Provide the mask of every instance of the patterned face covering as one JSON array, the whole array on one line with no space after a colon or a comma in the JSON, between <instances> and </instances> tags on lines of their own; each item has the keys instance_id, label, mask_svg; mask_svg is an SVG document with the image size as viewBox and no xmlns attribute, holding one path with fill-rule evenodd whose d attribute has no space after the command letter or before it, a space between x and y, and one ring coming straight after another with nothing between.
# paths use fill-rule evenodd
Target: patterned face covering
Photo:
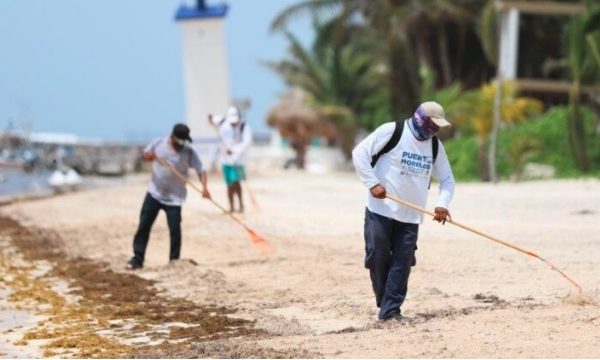
<instances>
[{"instance_id":1,"label":"patterned face covering","mask_svg":"<svg viewBox=\"0 0 600 360\"><path fill-rule=\"evenodd\" d=\"M421 107L419 107L414 114L409 123L409 126L414 136L419 140L423 141L429 139L435 135L439 131L440 127L437 125L426 115Z\"/></svg>"}]
</instances>

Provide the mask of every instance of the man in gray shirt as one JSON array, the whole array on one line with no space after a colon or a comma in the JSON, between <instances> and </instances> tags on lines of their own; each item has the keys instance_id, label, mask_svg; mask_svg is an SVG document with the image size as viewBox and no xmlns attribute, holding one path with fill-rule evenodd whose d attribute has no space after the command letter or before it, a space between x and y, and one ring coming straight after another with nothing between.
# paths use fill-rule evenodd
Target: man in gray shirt
<instances>
[{"instance_id":1,"label":"man in gray shirt","mask_svg":"<svg viewBox=\"0 0 600 360\"><path fill-rule=\"evenodd\" d=\"M170 233L170 260L179 259L181 246L181 207L186 197L186 186L178 177L158 162L153 163L152 176L145 199L142 206L139 225L133 241L134 255L127 264L127 269L132 270L138 269L143 267L145 253L153 223L161 209L165 211ZM145 148L141 158L146 161L154 161L157 157L168 163L182 175L187 177L188 167L195 169L199 177L202 187L202 196L210 199L210 194L207 188L207 177L198 154L187 144L192 141L189 128L184 124L175 124L171 136L155 139Z\"/></svg>"}]
</instances>

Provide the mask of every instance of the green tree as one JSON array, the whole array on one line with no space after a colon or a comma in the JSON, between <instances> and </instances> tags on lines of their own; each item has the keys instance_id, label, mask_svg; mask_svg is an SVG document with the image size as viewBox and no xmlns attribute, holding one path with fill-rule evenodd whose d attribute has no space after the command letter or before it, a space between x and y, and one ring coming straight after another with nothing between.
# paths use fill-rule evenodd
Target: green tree
<instances>
[{"instance_id":1,"label":"green tree","mask_svg":"<svg viewBox=\"0 0 600 360\"><path fill-rule=\"evenodd\" d=\"M589 11L585 14L573 18L568 27L566 41L569 73L572 81L572 85L569 94L570 118L568 124L569 143L574 156L580 169L588 172L591 168L585 134L585 126L581 112L582 85L597 85L600 81L600 52L597 47L600 42L600 7L589 2Z\"/></svg>"},{"instance_id":2,"label":"green tree","mask_svg":"<svg viewBox=\"0 0 600 360\"><path fill-rule=\"evenodd\" d=\"M481 180L489 181L489 165L486 147L487 142L493 126L493 105L497 89L496 82L486 84L482 85L480 89L468 91L464 96L464 100L457 104L455 119L459 124L463 124L471 128L477 136L478 152L478 167ZM542 102L536 99L518 96L515 82L505 81L502 85L500 104L501 118L505 126L509 126L519 122L525 121L532 116L541 113L543 106Z\"/></svg>"},{"instance_id":3,"label":"green tree","mask_svg":"<svg viewBox=\"0 0 600 360\"><path fill-rule=\"evenodd\" d=\"M334 29L339 20L334 19L324 23L314 20L315 31L317 35L311 48L305 48L293 34L286 31L285 33L290 45L287 58L279 62L270 62L266 65L279 74L289 86L302 89L307 96L305 103L317 112L322 121L332 123L337 130L337 142L345 156L349 159L359 127L369 127L373 117L373 107L382 102L386 97L385 89L381 88L382 76L375 58L368 52L361 49L357 43L334 37L340 34L351 34L350 30L338 34ZM358 28L353 36L360 37Z\"/></svg>"},{"instance_id":4,"label":"green tree","mask_svg":"<svg viewBox=\"0 0 600 360\"><path fill-rule=\"evenodd\" d=\"M467 87L478 86L483 81L487 81L493 73L493 68L485 57L477 33L478 15L486 3L460 0L305 0L287 8L274 19L271 29L278 30L285 29L286 24L293 18L310 14L321 16L336 16L341 24L352 22L369 30L364 33L370 34L369 49L378 59L386 76L384 84L388 86L390 118L398 118L412 112L420 100L421 84L418 70L425 65L433 69L440 75L436 80L436 87L448 86L458 80ZM349 41L355 41L354 37L348 37Z\"/></svg>"},{"instance_id":5,"label":"green tree","mask_svg":"<svg viewBox=\"0 0 600 360\"><path fill-rule=\"evenodd\" d=\"M355 21L371 31L370 51L379 56L382 64L382 69L388 75L383 79L387 84L390 99L389 105L391 116L398 116L412 108L417 101L419 84L417 75L414 70L418 61L410 52L409 39L402 29L403 21L398 20L400 6L395 4L399 1L375 0L305 0L286 9L277 16L272 23L272 30L280 30L284 29L289 20L295 17L316 14L321 16L325 13L336 17L338 25L337 30L338 35L349 29L345 24ZM361 20L356 20L357 15Z\"/></svg>"}]
</instances>

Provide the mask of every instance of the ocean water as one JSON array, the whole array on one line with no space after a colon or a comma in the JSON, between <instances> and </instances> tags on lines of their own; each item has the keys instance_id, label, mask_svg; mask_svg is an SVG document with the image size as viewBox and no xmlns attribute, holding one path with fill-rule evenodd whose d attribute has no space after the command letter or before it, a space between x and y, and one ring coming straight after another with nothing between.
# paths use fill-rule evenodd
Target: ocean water
<instances>
[{"instance_id":1,"label":"ocean water","mask_svg":"<svg viewBox=\"0 0 600 360\"><path fill-rule=\"evenodd\" d=\"M82 176L82 182L75 188L70 187L59 189L55 189L51 187L48 181L53 172L49 170L36 171L29 173L14 169L0 169L0 202L5 201L9 201L15 198L22 198L46 196L78 190L83 190L117 185L122 184L127 181L131 177L136 175L132 174L124 176L106 176L90 175Z\"/></svg>"},{"instance_id":2,"label":"ocean water","mask_svg":"<svg viewBox=\"0 0 600 360\"><path fill-rule=\"evenodd\" d=\"M47 180L52 173L48 171L27 173L20 170L0 170L0 198L9 198L15 196L37 196L50 195L54 193Z\"/></svg>"}]
</instances>

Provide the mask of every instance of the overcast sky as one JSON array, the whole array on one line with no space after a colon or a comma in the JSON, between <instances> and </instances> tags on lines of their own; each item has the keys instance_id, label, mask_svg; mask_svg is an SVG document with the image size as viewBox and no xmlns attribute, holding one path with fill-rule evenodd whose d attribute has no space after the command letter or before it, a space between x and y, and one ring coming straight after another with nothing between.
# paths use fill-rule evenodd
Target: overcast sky
<instances>
[{"instance_id":1,"label":"overcast sky","mask_svg":"<svg viewBox=\"0 0 600 360\"><path fill-rule=\"evenodd\" d=\"M184 2L192 5L195 1L151 0L0 0L0 129L6 128L11 121L21 127L29 127L34 131L67 132L91 138L144 141L168 133L173 123L183 119L184 110L180 28L173 20L177 7ZM269 24L277 13L298 0L227 0L229 12L225 20L232 93L233 98L250 98L253 107L247 112L247 119L257 131L269 131L264 122L265 114L285 87L277 76L259 64L261 60L278 60L284 55L287 45L282 35L268 33ZM309 21L296 21L291 28L306 43L311 37ZM207 0L208 5L222 2Z\"/></svg>"}]
</instances>

